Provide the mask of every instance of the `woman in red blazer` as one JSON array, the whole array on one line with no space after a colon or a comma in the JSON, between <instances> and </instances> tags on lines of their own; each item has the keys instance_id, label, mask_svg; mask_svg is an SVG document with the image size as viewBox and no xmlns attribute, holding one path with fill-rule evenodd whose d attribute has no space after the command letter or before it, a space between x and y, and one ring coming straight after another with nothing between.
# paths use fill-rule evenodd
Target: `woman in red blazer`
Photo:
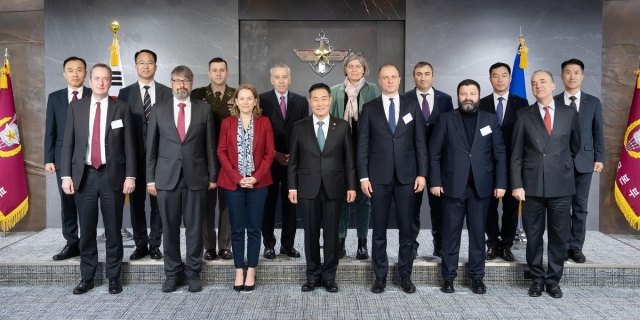
<instances>
[{"instance_id":1,"label":"woman in red blazer","mask_svg":"<svg viewBox=\"0 0 640 320\"><path fill-rule=\"evenodd\" d=\"M270 169L275 153L272 127L269 118L261 116L262 111L259 105L259 99L257 91L251 84L241 84L237 89L233 98L234 104L231 110L231 117L226 118L222 121L217 154L222 167L217 182L218 186L224 189L228 206L236 273L234 290L239 291L243 290L250 291L254 289L255 283L255 268L257 267L261 244L261 233L264 205L267 194L267 186L273 184ZM247 250L247 268L246 279L243 275L245 238L245 228L248 237Z\"/></svg>"}]
</instances>

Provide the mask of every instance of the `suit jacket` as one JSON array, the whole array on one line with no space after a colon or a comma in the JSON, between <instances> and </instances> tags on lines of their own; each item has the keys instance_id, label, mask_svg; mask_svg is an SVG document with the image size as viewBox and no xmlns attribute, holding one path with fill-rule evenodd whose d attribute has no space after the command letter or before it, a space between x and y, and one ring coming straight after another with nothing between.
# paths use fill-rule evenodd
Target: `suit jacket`
<instances>
[{"instance_id":1,"label":"suit jacket","mask_svg":"<svg viewBox=\"0 0 640 320\"><path fill-rule=\"evenodd\" d=\"M108 97L108 104L105 133L105 148L106 168L110 185L113 190L122 190L126 177L136 177L137 169L135 139L131 111L125 102ZM80 189L85 166L90 126L90 110L91 98L89 97L72 102L68 108L63 148L61 158L61 177L71 176L75 190ZM121 120L123 127L112 129L112 121Z\"/></svg>"},{"instance_id":2,"label":"suit jacket","mask_svg":"<svg viewBox=\"0 0 640 320\"><path fill-rule=\"evenodd\" d=\"M537 102L517 112L517 119L514 127L510 168L511 174L511 189L525 188L525 198L527 195L539 197L561 197L575 194L574 171L574 160L580 148L580 129L578 115L575 109L567 107L563 104L555 104L556 109L551 137L547 132Z\"/></svg>"},{"instance_id":3,"label":"suit jacket","mask_svg":"<svg viewBox=\"0 0 640 320\"><path fill-rule=\"evenodd\" d=\"M579 119L581 144L580 149L574 161L576 170L581 173L589 173L593 172L594 162L605 162L605 148L603 131L602 106L599 99L591 95L581 92L581 101L576 101L579 105L579 110L578 115ZM565 105L564 98L564 91L554 97L556 105Z\"/></svg>"},{"instance_id":4,"label":"suit jacket","mask_svg":"<svg viewBox=\"0 0 640 320\"><path fill-rule=\"evenodd\" d=\"M435 126L428 146L429 154L429 187L443 187L446 196L453 198L458 198L462 196L467 185L470 169L474 182L476 191L481 198L492 195L494 189L507 189L507 161L502 131L494 115L479 109L476 124L476 130L473 136L473 142L469 143L460 112L457 109L449 113L441 114ZM489 127L491 132L483 135L481 129Z\"/></svg>"},{"instance_id":5,"label":"suit jacket","mask_svg":"<svg viewBox=\"0 0 640 320\"><path fill-rule=\"evenodd\" d=\"M270 119L273 131L275 150L285 154L289 154L290 150L291 134L293 129L294 123L309 116L309 105L306 98L298 94L288 91L286 113L286 117L283 118L279 103L274 89L259 95L260 102L260 106L263 112L262 114Z\"/></svg>"},{"instance_id":6,"label":"suit jacket","mask_svg":"<svg viewBox=\"0 0 640 320\"><path fill-rule=\"evenodd\" d=\"M399 100L399 117L395 132L392 132L384 112L382 97L378 97L364 105L359 120L357 155L358 179L369 178L372 184L388 184L393 182L394 170L402 184L413 184L417 176L427 177L427 151L426 128L421 110L416 101L400 96ZM403 118L409 114L412 120L405 123Z\"/></svg>"},{"instance_id":7,"label":"suit jacket","mask_svg":"<svg viewBox=\"0 0 640 320\"><path fill-rule=\"evenodd\" d=\"M236 190L238 187L238 182L243 178L238 170L238 159L237 136L238 118L232 116L223 120L217 152L221 166L221 171L218 180L218 185L223 188L229 190ZM274 146L273 132L269 118L262 116L254 116L253 158L255 170L252 175L258 182L253 187L258 188L267 186L273 183L270 168L274 158L275 153Z\"/></svg>"},{"instance_id":8,"label":"suit jacket","mask_svg":"<svg viewBox=\"0 0 640 320\"><path fill-rule=\"evenodd\" d=\"M339 199L344 198L347 190L353 190L357 188L353 141L349 123L345 120L330 116L327 133L323 150L321 151L317 140L315 126L312 115L294 124L291 142L291 150L288 168L288 188L298 190L298 198L309 199L315 199L318 195L322 184L329 199Z\"/></svg>"},{"instance_id":9,"label":"suit jacket","mask_svg":"<svg viewBox=\"0 0 640 320\"><path fill-rule=\"evenodd\" d=\"M44 163L54 163L56 170L60 170L61 153L63 145L64 136L67 117L67 111L69 106L68 95L68 87L49 94L48 99L46 113L46 122L44 144ZM90 97L92 94L91 88L83 87L83 95L78 99Z\"/></svg>"},{"instance_id":10,"label":"suit jacket","mask_svg":"<svg viewBox=\"0 0 640 320\"><path fill-rule=\"evenodd\" d=\"M330 109L330 114L335 117L343 119L344 117L345 95L345 83L340 83L331 87L331 91L332 103ZM359 93L358 105L359 107L359 113L361 113L363 109L364 104L373 100L382 94L375 83L365 82Z\"/></svg>"},{"instance_id":11,"label":"suit jacket","mask_svg":"<svg viewBox=\"0 0 640 320\"><path fill-rule=\"evenodd\" d=\"M191 120L182 143L180 139L175 122L173 98L156 104L152 109L147 128L147 142L146 146L147 168L147 183L155 183L156 189L163 190L171 190L175 188L179 180L181 170L183 172L184 182L190 190L207 190L209 182L216 183L218 175L218 161L215 155L217 144L213 114L209 105L203 102L191 99Z\"/></svg>"},{"instance_id":12,"label":"suit jacket","mask_svg":"<svg viewBox=\"0 0 640 320\"><path fill-rule=\"evenodd\" d=\"M437 121L438 117L440 113L448 112L453 110L453 105L451 96L434 88L434 103L431 114L429 118L425 123L427 127L427 141L429 140L433 130L433 126ZM418 102L419 100L416 92L416 88L413 89L402 94L405 98L409 98Z\"/></svg>"},{"instance_id":13,"label":"suit jacket","mask_svg":"<svg viewBox=\"0 0 640 320\"><path fill-rule=\"evenodd\" d=\"M124 88L119 91L118 99L127 102L132 110L133 122L135 130L138 155L139 159L144 159L145 155L145 149L147 130L147 121L145 115L143 103L143 96L141 96L141 90L138 80L136 82ZM168 100L172 100L173 98L172 90L162 84L155 82L155 104Z\"/></svg>"}]
</instances>

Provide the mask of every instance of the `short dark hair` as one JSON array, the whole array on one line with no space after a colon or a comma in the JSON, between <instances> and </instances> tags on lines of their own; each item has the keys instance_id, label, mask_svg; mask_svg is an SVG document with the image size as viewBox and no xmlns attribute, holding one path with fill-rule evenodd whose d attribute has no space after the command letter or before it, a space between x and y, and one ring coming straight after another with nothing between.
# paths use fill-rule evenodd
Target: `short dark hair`
<instances>
[{"instance_id":1,"label":"short dark hair","mask_svg":"<svg viewBox=\"0 0 640 320\"><path fill-rule=\"evenodd\" d=\"M502 67L505 67L508 71L509 74L511 74L511 68L508 64L500 62L491 65L489 72L491 77L491 72L495 69Z\"/></svg>"},{"instance_id":2,"label":"short dark hair","mask_svg":"<svg viewBox=\"0 0 640 320\"><path fill-rule=\"evenodd\" d=\"M415 70L419 68L426 67L424 66L429 66L431 68L432 72L433 75L434 71L433 73L433 69L432 65L429 62L421 61L416 64L413 69L413 73L415 76Z\"/></svg>"},{"instance_id":3,"label":"short dark hair","mask_svg":"<svg viewBox=\"0 0 640 320\"><path fill-rule=\"evenodd\" d=\"M63 61L63 71L66 66L67 63L71 61L79 61L83 63L85 69L86 71L87 65L84 59L74 56L72 56Z\"/></svg>"},{"instance_id":4,"label":"short dark hair","mask_svg":"<svg viewBox=\"0 0 640 320\"><path fill-rule=\"evenodd\" d=\"M219 57L216 57L210 60L208 65L210 70L210 65L213 63L223 63L225 64L225 68L228 69L227 62L223 59Z\"/></svg>"},{"instance_id":5,"label":"short dark hair","mask_svg":"<svg viewBox=\"0 0 640 320\"><path fill-rule=\"evenodd\" d=\"M106 64L102 63L95 63L97 64L93 65L89 73L90 78L91 80L93 70L97 68L103 68L107 70L108 71L110 80L112 80L113 72L110 66Z\"/></svg>"},{"instance_id":6,"label":"short dark hair","mask_svg":"<svg viewBox=\"0 0 640 320\"><path fill-rule=\"evenodd\" d=\"M142 53L147 53L153 56L154 62L155 63L157 63L157 57L156 53L150 50L146 49L143 49L135 53L134 60L134 62L137 62L137 57Z\"/></svg>"},{"instance_id":7,"label":"short dark hair","mask_svg":"<svg viewBox=\"0 0 640 320\"><path fill-rule=\"evenodd\" d=\"M379 68L379 72L378 72L379 74L382 69L382 68L387 67L394 67L398 72L399 74L399 70L394 64L390 63L386 63L384 64Z\"/></svg>"},{"instance_id":8,"label":"short dark hair","mask_svg":"<svg viewBox=\"0 0 640 320\"><path fill-rule=\"evenodd\" d=\"M584 71L584 64L581 60L573 58L563 62L561 65L561 71L564 71L564 68L568 65L579 65L583 73Z\"/></svg>"},{"instance_id":9,"label":"short dark hair","mask_svg":"<svg viewBox=\"0 0 640 320\"><path fill-rule=\"evenodd\" d=\"M479 94L480 92L480 87L479 83L474 80L470 79L465 79L458 84L457 89L457 94L459 94L459 91L462 86L469 86L473 85L477 87L478 91Z\"/></svg>"},{"instance_id":10,"label":"short dark hair","mask_svg":"<svg viewBox=\"0 0 640 320\"><path fill-rule=\"evenodd\" d=\"M311 92L312 92L315 90L323 89L327 91L329 94L329 95L331 94L331 90L329 86L323 83L316 83L311 86L309 90L309 96L311 96Z\"/></svg>"}]
</instances>

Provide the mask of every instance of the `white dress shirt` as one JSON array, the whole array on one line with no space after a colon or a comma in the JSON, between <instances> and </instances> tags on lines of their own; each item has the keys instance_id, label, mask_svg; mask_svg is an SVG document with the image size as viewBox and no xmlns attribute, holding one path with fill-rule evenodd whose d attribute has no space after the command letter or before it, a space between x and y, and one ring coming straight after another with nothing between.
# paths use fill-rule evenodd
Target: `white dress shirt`
<instances>
[{"instance_id":1,"label":"white dress shirt","mask_svg":"<svg viewBox=\"0 0 640 320\"><path fill-rule=\"evenodd\" d=\"M280 100L283 95L285 99L285 111L287 111L288 101L288 89L284 94L280 94L277 90L274 89L275 94L276 94L278 105L278 110L279 108Z\"/></svg>"},{"instance_id":2,"label":"white dress shirt","mask_svg":"<svg viewBox=\"0 0 640 320\"><path fill-rule=\"evenodd\" d=\"M81 87L77 89L73 89L70 87L68 87L68 102L71 103L72 101L73 95L73 91L77 91L77 99L81 99L83 96L82 97L83 90L83 86L81 86Z\"/></svg>"},{"instance_id":3,"label":"white dress shirt","mask_svg":"<svg viewBox=\"0 0 640 320\"><path fill-rule=\"evenodd\" d=\"M575 101L578 113L580 106L581 90L580 90L574 95L577 99ZM573 95L568 94L565 90L564 92L564 99L565 105L570 106L571 102L571 101L569 98Z\"/></svg>"},{"instance_id":4,"label":"white dress shirt","mask_svg":"<svg viewBox=\"0 0 640 320\"><path fill-rule=\"evenodd\" d=\"M499 102L498 98L502 97L504 100L502 101L503 107L502 119L500 120L504 120L504 117L507 111L507 104L509 96L509 94L508 92L506 93L502 96L500 96L494 92L493 91L493 95L495 110L497 114L497 109Z\"/></svg>"},{"instance_id":5,"label":"white dress shirt","mask_svg":"<svg viewBox=\"0 0 640 320\"><path fill-rule=\"evenodd\" d=\"M549 110L551 118L551 128L553 129L554 120L555 114L555 102L553 99L549 105ZM543 105L538 102L539 110L541 114L543 121L546 112Z\"/></svg>"},{"instance_id":6,"label":"white dress shirt","mask_svg":"<svg viewBox=\"0 0 640 320\"><path fill-rule=\"evenodd\" d=\"M85 159L85 164L90 165L94 165L91 161L92 140L93 136L93 132L95 116L97 108L97 102L100 102L100 139L101 165L106 163L105 140L105 136L107 124L108 101L108 97L98 101L92 95L91 99L89 121L88 143L86 156Z\"/></svg>"},{"instance_id":7,"label":"white dress shirt","mask_svg":"<svg viewBox=\"0 0 640 320\"><path fill-rule=\"evenodd\" d=\"M155 103L155 81L152 81L152 82L148 84L144 84L139 81L138 81L140 88L140 92L141 100L144 106L144 101L145 91L144 86L149 86L148 92L150 97L152 107Z\"/></svg>"},{"instance_id":8,"label":"white dress shirt","mask_svg":"<svg viewBox=\"0 0 640 320\"><path fill-rule=\"evenodd\" d=\"M400 115L400 105L399 94L396 93L396 95L390 97L383 94L382 95L383 108L384 110L387 122L389 121L389 115L390 99L392 98L394 102L395 116L395 122L397 126Z\"/></svg>"},{"instance_id":9,"label":"white dress shirt","mask_svg":"<svg viewBox=\"0 0 640 320\"><path fill-rule=\"evenodd\" d=\"M416 87L416 92L419 104L419 105L422 109L423 102L424 98L423 100L422 94L427 94L426 98L429 106L430 111L429 115L433 113L434 101L434 90L432 86L427 92L423 92L419 91ZM394 102L396 101L394 98Z\"/></svg>"},{"instance_id":10,"label":"white dress shirt","mask_svg":"<svg viewBox=\"0 0 640 320\"><path fill-rule=\"evenodd\" d=\"M189 125L190 125L191 115L191 102L189 97L184 101L180 101L174 97L173 99L174 111L174 121L177 129L178 121L178 119L180 108L177 104L182 103L187 104L184 108L185 116L185 136L188 131Z\"/></svg>"}]
</instances>

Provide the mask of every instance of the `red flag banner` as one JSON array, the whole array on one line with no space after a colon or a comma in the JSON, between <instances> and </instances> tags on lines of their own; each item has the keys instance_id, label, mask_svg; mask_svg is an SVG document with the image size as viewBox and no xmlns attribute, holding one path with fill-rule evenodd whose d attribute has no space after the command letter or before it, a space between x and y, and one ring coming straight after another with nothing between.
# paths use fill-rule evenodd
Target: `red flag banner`
<instances>
[{"instance_id":1,"label":"red flag banner","mask_svg":"<svg viewBox=\"0 0 640 320\"><path fill-rule=\"evenodd\" d=\"M26 214L28 210L28 192L21 145L13 93L11 83L9 62L6 58L1 70L0 85L0 228L4 231L8 230L15 226Z\"/></svg>"},{"instance_id":2,"label":"red flag banner","mask_svg":"<svg viewBox=\"0 0 640 320\"><path fill-rule=\"evenodd\" d=\"M615 198L618 205L627 220L634 229L640 230L640 67L635 73L638 77L631 105L627 127L624 136L623 145L617 169L615 185Z\"/></svg>"}]
</instances>

